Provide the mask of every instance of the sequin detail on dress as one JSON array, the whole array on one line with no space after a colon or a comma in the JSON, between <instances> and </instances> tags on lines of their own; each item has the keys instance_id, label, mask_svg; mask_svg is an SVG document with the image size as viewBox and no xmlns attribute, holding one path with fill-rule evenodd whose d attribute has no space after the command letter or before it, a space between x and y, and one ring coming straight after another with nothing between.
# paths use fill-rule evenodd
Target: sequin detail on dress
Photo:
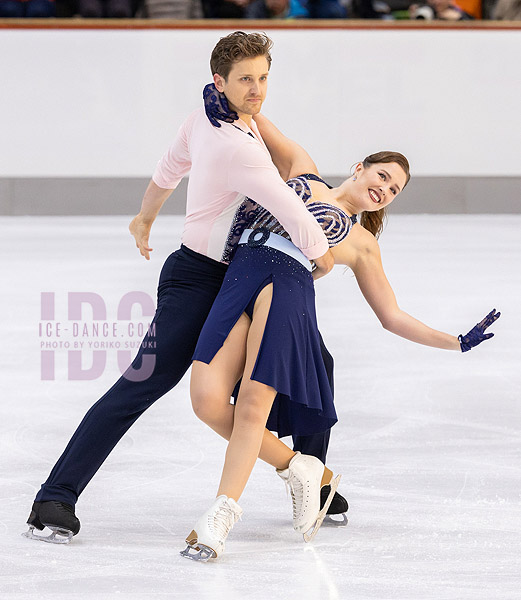
<instances>
[{"instance_id":1,"label":"sequin detail on dress","mask_svg":"<svg viewBox=\"0 0 521 600\"><path fill-rule=\"evenodd\" d=\"M304 202L306 206L323 228L330 247L337 245L347 236L352 226L356 221L356 217L353 218L348 215L340 208L330 204L318 202L312 202L312 193L306 176L300 176L291 179L286 182ZM273 215L262 207L257 216L247 227L254 229L261 227L265 228L272 232L289 239L289 235ZM317 176L316 180L322 181Z\"/></svg>"},{"instance_id":2,"label":"sequin detail on dress","mask_svg":"<svg viewBox=\"0 0 521 600\"><path fill-rule=\"evenodd\" d=\"M352 223L349 216L341 209L335 206L323 203L316 202L307 204L308 209L321 226L326 236L330 248L335 246L341 242L348 235Z\"/></svg>"},{"instance_id":3,"label":"sequin detail on dress","mask_svg":"<svg viewBox=\"0 0 521 600\"><path fill-rule=\"evenodd\" d=\"M347 236L353 224L357 222L356 215L350 217L341 209L331 204L316 202L312 202L312 192L307 180L310 179L326 183L316 175L305 174L291 179L286 182L304 202L306 206L323 228L330 248L337 245ZM289 235L278 221L271 213L249 198L245 198L235 213L222 256L222 262L230 263L236 251L238 241L245 229L265 228L269 231L290 239Z\"/></svg>"},{"instance_id":4,"label":"sequin detail on dress","mask_svg":"<svg viewBox=\"0 0 521 600\"><path fill-rule=\"evenodd\" d=\"M221 262L230 263L235 253L240 238L245 229L249 228L251 222L255 221L261 211L264 210L261 206L249 198L245 198L245 200L240 204L235 213L234 217L225 245L222 257Z\"/></svg>"}]
</instances>

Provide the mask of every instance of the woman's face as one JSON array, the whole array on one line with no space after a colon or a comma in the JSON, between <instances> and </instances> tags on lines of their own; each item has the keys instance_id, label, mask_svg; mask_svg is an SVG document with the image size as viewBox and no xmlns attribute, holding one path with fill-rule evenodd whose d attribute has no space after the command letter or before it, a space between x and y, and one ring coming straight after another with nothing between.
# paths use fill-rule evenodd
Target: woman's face
<instances>
[{"instance_id":1,"label":"woman's face","mask_svg":"<svg viewBox=\"0 0 521 600\"><path fill-rule=\"evenodd\" d=\"M406 175L403 169L396 163L377 163L365 168L360 164L356 167L354 175L357 179L353 181L353 189L356 198L360 205L360 211L376 211L390 204L401 191L406 183Z\"/></svg>"}]
</instances>

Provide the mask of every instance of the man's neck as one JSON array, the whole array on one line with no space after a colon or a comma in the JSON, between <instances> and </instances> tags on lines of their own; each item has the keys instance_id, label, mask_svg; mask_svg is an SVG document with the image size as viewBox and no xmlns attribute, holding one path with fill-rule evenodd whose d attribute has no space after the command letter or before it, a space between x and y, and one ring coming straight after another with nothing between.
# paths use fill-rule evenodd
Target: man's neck
<instances>
[{"instance_id":1,"label":"man's neck","mask_svg":"<svg viewBox=\"0 0 521 600\"><path fill-rule=\"evenodd\" d=\"M245 127L250 130L246 132L252 135L265 147L265 144L251 115L246 115L241 113L237 113L239 117L239 121L237 121L235 126L239 126L239 128L245 131L244 127Z\"/></svg>"},{"instance_id":2,"label":"man's neck","mask_svg":"<svg viewBox=\"0 0 521 600\"><path fill-rule=\"evenodd\" d=\"M251 128L252 120L252 115L242 113L238 113L239 119L243 121L249 128Z\"/></svg>"}]
</instances>

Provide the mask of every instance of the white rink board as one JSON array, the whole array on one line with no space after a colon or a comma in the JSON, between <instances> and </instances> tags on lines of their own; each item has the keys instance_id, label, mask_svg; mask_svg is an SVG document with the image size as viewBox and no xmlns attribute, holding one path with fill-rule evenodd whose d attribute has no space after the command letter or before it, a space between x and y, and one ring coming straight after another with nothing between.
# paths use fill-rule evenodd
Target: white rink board
<instances>
[{"instance_id":1,"label":"white rink board","mask_svg":"<svg viewBox=\"0 0 521 600\"><path fill-rule=\"evenodd\" d=\"M416 176L521 176L520 108L519 59L521 52L521 31L385 31L377 30L269 31L275 43L269 97L263 109L285 132L308 148L323 175L344 175L359 158L380 149L400 150L409 157ZM200 104L202 87L210 81L209 58L212 48L226 30L115 31L3 30L0 36L0 62L0 132L0 177L148 177L185 117Z\"/></svg>"},{"instance_id":2,"label":"white rink board","mask_svg":"<svg viewBox=\"0 0 521 600\"><path fill-rule=\"evenodd\" d=\"M103 377L90 382L67 381L65 355L57 353L56 381L40 381L39 319L41 291L54 291L59 299L68 291L94 291L105 299L111 317L123 293L137 289L153 295L162 262L176 246L182 227L182 217L159 217L150 242L155 249L150 263L139 256L127 231L128 217L2 218L0 248L9 259L1 262L0 314L2 318L0 431L1 469L0 496L0 594L2 599L197 598L212 600L345 600L515 600L519 599L521 542L520 468L521 416L520 281L516 274L521 261L520 216L411 216L393 215L381 239L384 265L402 308L434 327L454 333L465 332L493 306L504 312L493 328L497 337L464 355L417 346L384 331L360 295L353 276L339 267L317 284L320 328L336 362L336 402L340 420L332 432L329 465L343 475L340 490L350 500L349 525L344 529L321 529L312 545L305 545L291 527L291 504L273 470L259 463L241 501L245 513L228 540L226 554L215 564L197 565L178 556L183 540L215 493L225 444L195 418L189 405L188 378L151 408L127 433L80 498L77 509L83 528L67 548L29 541L21 537L33 497L85 412L119 375L114 355L109 358Z\"/></svg>"}]
</instances>

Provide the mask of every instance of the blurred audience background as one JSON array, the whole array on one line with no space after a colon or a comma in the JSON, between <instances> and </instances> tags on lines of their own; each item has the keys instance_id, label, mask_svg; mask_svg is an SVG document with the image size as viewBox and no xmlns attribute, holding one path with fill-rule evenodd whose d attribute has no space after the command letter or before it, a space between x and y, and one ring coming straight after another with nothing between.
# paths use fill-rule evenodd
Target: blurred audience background
<instances>
[{"instance_id":1,"label":"blurred audience background","mask_svg":"<svg viewBox=\"0 0 521 600\"><path fill-rule=\"evenodd\" d=\"M378 19L391 20L408 19L452 21L468 21L478 19L491 19L517 21L521 20L521 0L0 0L0 18L45 18L49 17L66 18L114 19L125 18L174 19L178 20L199 19L260 19L287 20L310 19Z\"/></svg>"}]
</instances>

